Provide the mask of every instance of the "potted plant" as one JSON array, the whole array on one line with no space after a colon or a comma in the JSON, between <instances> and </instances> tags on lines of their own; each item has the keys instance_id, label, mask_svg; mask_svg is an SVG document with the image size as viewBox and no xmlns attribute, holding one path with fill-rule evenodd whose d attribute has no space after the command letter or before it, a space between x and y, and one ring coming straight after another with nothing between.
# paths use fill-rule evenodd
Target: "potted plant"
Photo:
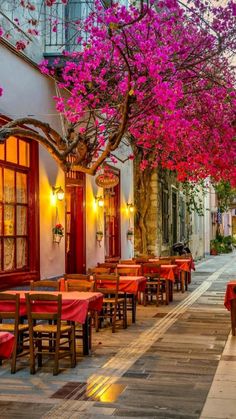
<instances>
[{"instance_id":1,"label":"potted plant","mask_svg":"<svg viewBox=\"0 0 236 419\"><path fill-rule=\"evenodd\" d=\"M101 246L101 242L103 238L103 231L99 230L96 232L96 240L98 241L100 248Z\"/></svg>"},{"instance_id":2,"label":"potted plant","mask_svg":"<svg viewBox=\"0 0 236 419\"><path fill-rule=\"evenodd\" d=\"M53 234L53 241L54 243L58 243L59 244L61 240L61 239L64 235L64 226L63 228L62 224L59 223L55 225L52 230Z\"/></svg>"},{"instance_id":3,"label":"potted plant","mask_svg":"<svg viewBox=\"0 0 236 419\"><path fill-rule=\"evenodd\" d=\"M134 233L132 228L129 228L127 231L127 238L128 240L132 240Z\"/></svg>"}]
</instances>

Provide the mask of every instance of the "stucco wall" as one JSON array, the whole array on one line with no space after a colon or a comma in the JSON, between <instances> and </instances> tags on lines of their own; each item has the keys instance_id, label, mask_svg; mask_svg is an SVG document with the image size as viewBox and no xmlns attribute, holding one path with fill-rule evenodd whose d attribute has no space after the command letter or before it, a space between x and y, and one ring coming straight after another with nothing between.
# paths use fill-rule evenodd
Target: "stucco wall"
<instances>
[{"instance_id":1,"label":"stucco wall","mask_svg":"<svg viewBox=\"0 0 236 419\"><path fill-rule=\"evenodd\" d=\"M0 55L1 59L0 74L1 85L4 90L4 94L0 100L0 113L12 119L15 119L31 115L33 117L48 123L59 132L61 128L59 116L56 112L53 99L52 98L55 93L55 89L54 82L41 74L38 70L0 44ZM42 278L55 276L63 274L65 270L65 263L64 240L58 245L52 243L52 227L55 221L55 203L51 202L52 186L59 185L64 186L64 174L57 164L45 149L39 146L39 184L40 230L40 270ZM58 204L59 217L63 225L64 223L64 202Z\"/></svg>"}]
</instances>

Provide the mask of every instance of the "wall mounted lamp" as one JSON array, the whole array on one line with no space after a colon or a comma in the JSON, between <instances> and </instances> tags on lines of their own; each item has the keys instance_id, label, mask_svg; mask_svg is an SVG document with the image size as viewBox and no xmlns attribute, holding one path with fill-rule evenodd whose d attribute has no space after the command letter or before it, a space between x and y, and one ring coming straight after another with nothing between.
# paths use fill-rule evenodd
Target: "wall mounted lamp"
<instances>
[{"instance_id":1,"label":"wall mounted lamp","mask_svg":"<svg viewBox=\"0 0 236 419\"><path fill-rule=\"evenodd\" d=\"M127 208L130 213L133 213L134 211L134 204L132 203L127 203Z\"/></svg>"},{"instance_id":2,"label":"wall mounted lamp","mask_svg":"<svg viewBox=\"0 0 236 419\"><path fill-rule=\"evenodd\" d=\"M53 193L53 195L56 195L58 200L61 201L64 199L65 192L64 191L61 186L57 187L52 187Z\"/></svg>"},{"instance_id":3,"label":"wall mounted lamp","mask_svg":"<svg viewBox=\"0 0 236 419\"><path fill-rule=\"evenodd\" d=\"M104 207L104 198L101 196L96 196L95 199L95 201L99 207L102 207L100 208Z\"/></svg>"}]
</instances>

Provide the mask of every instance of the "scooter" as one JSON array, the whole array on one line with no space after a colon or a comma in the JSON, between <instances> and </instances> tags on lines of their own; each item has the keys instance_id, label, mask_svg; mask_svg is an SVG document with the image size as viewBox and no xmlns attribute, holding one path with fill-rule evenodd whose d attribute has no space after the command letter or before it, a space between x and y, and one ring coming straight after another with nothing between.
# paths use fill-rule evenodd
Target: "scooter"
<instances>
[{"instance_id":1,"label":"scooter","mask_svg":"<svg viewBox=\"0 0 236 419\"><path fill-rule=\"evenodd\" d=\"M172 251L177 252L180 256L186 254L190 254L191 252L191 251L185 242L178 242L174 244L173 243L172 250Z\"/></svg>"}]
</instances>

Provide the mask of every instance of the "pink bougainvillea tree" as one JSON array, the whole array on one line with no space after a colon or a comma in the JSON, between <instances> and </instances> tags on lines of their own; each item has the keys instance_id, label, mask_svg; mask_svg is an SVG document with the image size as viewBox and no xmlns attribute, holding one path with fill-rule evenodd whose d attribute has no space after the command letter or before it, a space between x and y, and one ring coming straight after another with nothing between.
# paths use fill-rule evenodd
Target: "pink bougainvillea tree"
<instances>
[{"instance_id":1,"label":"pink bougainvillea tree","mask_svg":"<svg viewBox=\"0 0 236 419\"><path fill-rule=\"evenodd\" d=\"M179 180L199 180L210 176L216 181L222 179L229 180L236 179L235 106L235 75L230 63L231 55L236 49L236 9L234 1L230 1L224 6L212 6L210 2L198 0L185 4L175 0L162 0L149 3L140 2L138 7L131 5L127 7L111 2L107 8L97 2L87 20L69 22L78 32L77 51L69 52L65 48L63 66L58 66L58 59L52 67L46 59L40 64L41 71L46 74L54 75L58 82L59 93L55 98L57 110L64 115L67 122L67 132L64 137L40 121L24 118L9 123L0 130L0 139L5 140L9 135L27 136L43 143L66 170L70 168L93 174L97 169L119 145L124 137L129 139L134 148L134 154L141 153L141 169L160 166L177 172ZM22 128L22 124L37 127L38 133ZM22 7L29 8L30 3L21 1ZM47 7L52 7L55 1L46 1ZM34 36L39 32L34 20Z\"/></svg>"}]
</instances>

